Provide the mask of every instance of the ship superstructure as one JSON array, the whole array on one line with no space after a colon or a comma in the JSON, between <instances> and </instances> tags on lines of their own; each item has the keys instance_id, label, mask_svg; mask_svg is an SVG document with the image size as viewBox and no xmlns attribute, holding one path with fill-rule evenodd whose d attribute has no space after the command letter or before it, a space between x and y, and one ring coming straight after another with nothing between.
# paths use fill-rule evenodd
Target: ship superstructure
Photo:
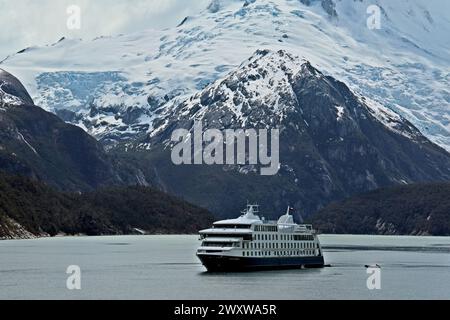
<instances>
[{"instance_id":1,"label":"ship superstructure","mask_svg":"<svg viewBox=\"0 0 450 320\"><path fill-rule=\"evenodd\" d=\"M278 221L266 221L258 216L258 205L248 205L243 215L236 219L226 220L215 222L211 228L199 232L202 243L196 254L208 271L243 271L257 269L306 268L316 268L324 266L324 260L319 240L311 225L295 224L289 207L286 214L280 217Z\"/></svg>"}]
</instances>

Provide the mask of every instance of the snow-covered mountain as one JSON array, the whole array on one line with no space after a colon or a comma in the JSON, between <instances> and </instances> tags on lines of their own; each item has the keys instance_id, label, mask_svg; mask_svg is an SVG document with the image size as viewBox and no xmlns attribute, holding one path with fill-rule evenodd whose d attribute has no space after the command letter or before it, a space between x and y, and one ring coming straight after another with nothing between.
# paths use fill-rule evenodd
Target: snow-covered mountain
<instances>
[{"instance_id":1,"label":"snow-covered mountain","mask_svg":"<svg viewBox=\"0 0 450 320\"><path fill-rule=\"evenodd\" d=\"M210 5L197 15L184 19L179 26L164 30L147 30L133 34L99 38L92 40L63 39L52 45L28 48L5 59L0 66L19 77L29 90L36 104L56 113L67 121L77 124L99 139L111 141L133 138L140 134L153 132L155 120L185 99L218 79L222 78L258 49L285 50L302 57L327 74L346 83L354 90L373 100L373 105L384 105L399 113L409 120L433 141L450 150L450 37L450 2L437 0L245 0L213 0ZM381 14L381 30L370 30L367 26L368 6L378 4Z\"/></svg>"},{"instance_id":2,"label":"snow-covered mountain","mask_svg":"<svg viewBox=\"0 0 450 320\"><path fill-rule=\"evenodd\" d=\"M344 83L324 74L306 61L286 51L259 50L225 77L218 80L174 107L155 123L152 134L141 140L125 144L126 154L137 155L148 179L170 193L175 194L226 217L248 199L260 202L272 219L290 203L302 210L302 214L308 215L333 201L366 191L393 185L430 181L445 181L450 179L450 154L424 137L410 122L383 106L369 99L354 93ZM187 129L195 137L195 121L201 121L204 129L217 129L221 130L241 128L251 129L278 128L280 133L279 148L280 169L275 176L263 177L259 174L263 166L251 164L217 166L197 165L175 166L171 160L171 137L175 129ZM246 152L246 160L251 156Z\"/></svg>"}]
</instances>

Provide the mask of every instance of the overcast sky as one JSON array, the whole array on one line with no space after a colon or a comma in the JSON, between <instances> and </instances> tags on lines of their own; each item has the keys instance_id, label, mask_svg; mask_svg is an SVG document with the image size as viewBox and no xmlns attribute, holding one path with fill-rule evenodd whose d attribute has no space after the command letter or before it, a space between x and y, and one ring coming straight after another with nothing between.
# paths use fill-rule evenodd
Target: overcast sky
<instances>
[{"instance_id":1,"label":"overcast sky","mask_svg":"<svg viewBox=\"0 0 450 320\"><path fill-rule=\"evenodd\" d=\"M0 60L12 53L33 45L43 45L56 42L63 36L91 39L101 35L112 35L141 30L145 28L155 28L159 29L177 25L185 16L194 14L207 7L210 0L0 0ZM71 5L78 5L81 10L81 30L68 30L67 25L67 8Z\"/></svg>"}]
</instances>

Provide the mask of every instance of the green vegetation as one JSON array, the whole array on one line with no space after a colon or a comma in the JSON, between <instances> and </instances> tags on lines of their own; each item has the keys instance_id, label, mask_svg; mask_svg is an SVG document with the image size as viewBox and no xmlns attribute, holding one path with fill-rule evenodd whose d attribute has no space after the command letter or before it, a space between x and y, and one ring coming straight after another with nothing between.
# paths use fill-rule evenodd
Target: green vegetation
<instances>
[{"instance_id":1,"label":"green vegetation","mask_svg":"<svg viewBox=\"0 0 450 320\"><path fill-rule=\"evenodd\" d=\"M135 232L135 227L151 234L162 233L168 234L179 233L196 233L199 229L209 226L213 220L212 215L207 211L161 192L147 187L115 187L88 193L65 193L57 191L42 183L21 177L0 173L0 238L10 238L16 236L17 228L12 224L11 219L18 223L26 230L35 235L47 234L54 236L60 233L72 235L78 234L97 235L129 234Z\"/></svg>"},{"instance_id":2,"label":"green vegetation","mask_svg":"<svg viewBox=\"0 0 450 320\"><path fill-rule=\"evenodd\" d=\"M377 190L366 194L354 197L342 202L332 204L311 217L311 221L320 232L343 234L376 234L399 235L423 235L450 236L450 183L437 183L433 184L418 184Z\"/></svg>"}]
</instances>

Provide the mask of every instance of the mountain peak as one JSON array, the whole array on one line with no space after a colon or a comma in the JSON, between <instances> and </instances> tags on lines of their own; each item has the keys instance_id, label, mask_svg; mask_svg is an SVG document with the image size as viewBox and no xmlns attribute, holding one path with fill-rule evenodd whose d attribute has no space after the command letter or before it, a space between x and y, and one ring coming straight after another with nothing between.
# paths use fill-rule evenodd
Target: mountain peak
<instances>
[{"instance_id":1,"label":"mountain peak","mask_svg":"<svg viewBox=\"0 0 450 320\"><path fill-rule=\"evenodd\" d=\"M274 123L280 123L288 110L294 110L293 102L295 97L291 83L293 78L304 68L315 70L310 64L296 56L291 54L284 50L274 51L266 49L256 51L252 56L224 78L216 81L184 102L176 108L175 114L189 115L191 117L200 118L207 117L210 124L214 123L220 127L227 127L232 126L243 127L254 124L268 126ZM211 110L216 110L217 114L211 117ZM217 117L220 112L223 116Z\"/></svg>"}]
</instances>

